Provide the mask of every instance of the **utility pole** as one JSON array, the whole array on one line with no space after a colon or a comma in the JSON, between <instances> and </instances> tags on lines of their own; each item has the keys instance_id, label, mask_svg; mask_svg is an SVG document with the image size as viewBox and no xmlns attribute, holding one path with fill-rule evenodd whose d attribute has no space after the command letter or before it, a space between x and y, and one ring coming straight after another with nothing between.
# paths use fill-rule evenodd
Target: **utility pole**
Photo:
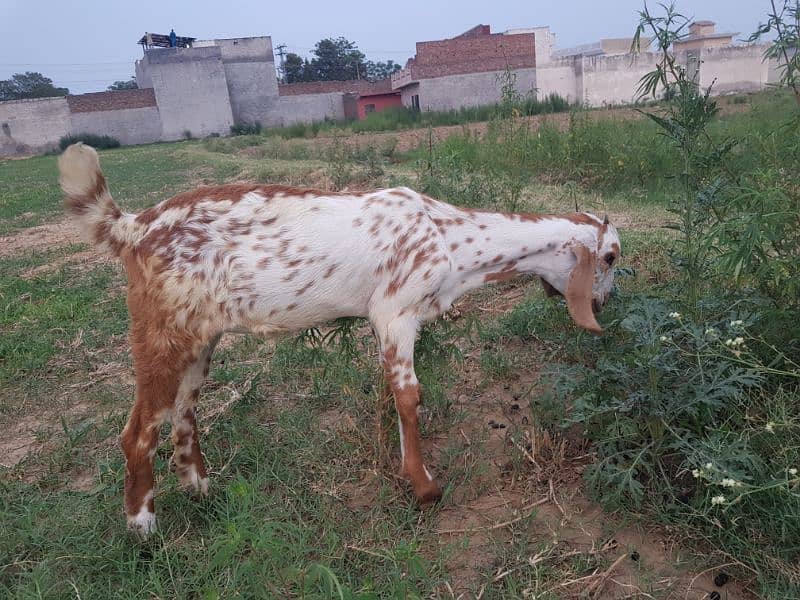
<instances>
[{"instance_id":1,"label":"utility pole","mask_svg":"<svg viewBox=\"0 0 800 600\"><path fill-rule=\"evenodd\" d=\"M276 47L278 56L279 56L280 60L281 79L285 80L285 56L286 52L285 51L287 47L285 43L281 43Z\"/></svg>"}]
</instances>

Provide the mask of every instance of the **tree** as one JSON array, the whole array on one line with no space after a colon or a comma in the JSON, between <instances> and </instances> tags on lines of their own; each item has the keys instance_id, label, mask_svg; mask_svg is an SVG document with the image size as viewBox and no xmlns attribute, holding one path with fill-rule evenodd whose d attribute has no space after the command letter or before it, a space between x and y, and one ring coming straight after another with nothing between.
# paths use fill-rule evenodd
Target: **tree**
<instances>
[{"instance_id":1,"label":"tree","mask_svg":"<svg viewBox=\"0 0 800 600\"><path fill-rule=\"evenodd\" d=\"M0 101L33 98L64 96L70 93L67 88L55 87L51 79L37 72L27 72L23 74L16 73L8 80L0 80Z\"/></svg>"},{"instance_id":2,"label":"tree","mask_svg":"<svg viewBox=\"0 0 800 600\"><path fill-rule=\"evenodd\" d=\"M283 68L285 81L288 83L294 83L304 81L308 81L309 71L310 71L308 61L294 53L287 53L284 61Z\"/></svg>"},{"instance_id":3,"label":"tree","mask_svg":"<svg viewBox=\"0 0 800 600\"><path fill-rule=\"evenodd\" d=\"M309 63L313 80L330 81L366 78L367 74L366 70L365 55L357 48L356 44L343 37L332 39L328 38L318 41L312 53L316 56Z\"/></svg>"},{"instance_id":4,"label":"tree","mask_svg":"<svg viewBox=\"0 0 800 600\"><path fill-rule=\"evenodd\" d=\"M394 73L402 69L400 64L395 63L391 60L389 60L385 62L376 61L378 62L368 61L366 63L366 70L367 78L371 81L375 81L388 78Z\"/></svg>"},{"instance_id":5,"label":"tree","mask_svg":"<svg viewBox=\"0 0 800 600\"><path fill-rule=\"evenodd\" d=\"M108 91L114 91L129 90L138 89L137 83L134 77L132 77L126 81L120 80L116 81L108 87Z\"/></svg>"}]
</instances>

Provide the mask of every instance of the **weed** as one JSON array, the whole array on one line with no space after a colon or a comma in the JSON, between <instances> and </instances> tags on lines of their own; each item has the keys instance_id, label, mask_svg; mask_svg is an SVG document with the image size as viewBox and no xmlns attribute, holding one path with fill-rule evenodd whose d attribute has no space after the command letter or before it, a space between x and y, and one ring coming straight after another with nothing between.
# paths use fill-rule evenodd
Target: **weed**
<instances>
[{"instance_id":1,"label":"weed","mask_svg":"<svg viewBox=\"0 0 800 600\"><path fill-rule=\"evenodd\" d=\"M72 134L60 137L59 146L62 151L74 143L82 142L98 150L103 149L116 148L120 147L120 143L118 139L107 135L101 135L86 133Z\"/></svg>"}]
</instances>

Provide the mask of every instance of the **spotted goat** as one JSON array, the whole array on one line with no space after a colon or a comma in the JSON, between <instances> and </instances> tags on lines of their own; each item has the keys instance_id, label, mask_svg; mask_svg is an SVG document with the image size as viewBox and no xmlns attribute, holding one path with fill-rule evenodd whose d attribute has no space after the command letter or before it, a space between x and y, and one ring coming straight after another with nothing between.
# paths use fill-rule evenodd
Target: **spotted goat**
<instances>
[{"instance_id":1,"label":"spotted goat","mask_svg":"<svg viewBox=\"0 0 800 600\"><path fill-rule=\"evenodd\" d=\"M155 529L153 463L162 423L171 422L175 470L182 484L207 495L209 481L199 443L195 407L217 341L224 332L248 332L269 336L296 331L344 316L366 317L374 329L386 378L398 411L402 470L421 506L439 500L442 492L423 462L418 427L419 387L414 368L414 344L420 325L442 315L464 292L523 274L539 275L547 293L563 295L575 324L595 334L602 332L593 313L607 301L621 249L617 232L608 222L585 212L566 215L510 214L458 208L403 187L363 193L326 192L275 185L239 184L204 187L174 196L138 214L123 213L111 197L95 150L80 143L70 146L59 159L60 184L65 194L65 208L79 226L83 238L107 253L120 258L127 274L131 345L136 375L135 404L120 438L126 461L124 505L129 527L145 535Z\"/></svg>"}]
</instances>

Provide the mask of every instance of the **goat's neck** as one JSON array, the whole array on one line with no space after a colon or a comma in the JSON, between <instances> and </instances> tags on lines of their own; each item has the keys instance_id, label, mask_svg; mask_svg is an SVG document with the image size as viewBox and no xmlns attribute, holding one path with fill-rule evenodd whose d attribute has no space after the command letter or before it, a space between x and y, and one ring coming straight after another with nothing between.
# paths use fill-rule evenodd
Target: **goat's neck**
<instances>
[{"instance_id":1,"label":"goat's neck","mask_svg":"<svg viewBox=\"0 0 800 600\"><path fill-rule=\"evenodd\" d=\"M509 214L466 210L442 203L437 203L432 215L449 248L452 261L452 276L443 290L446 302L451 302L464 293L487 284L507 280L522 274L535 274L548 279L553 276L561 275L572 266L573 260L568 246L572 241L586 237L588 228L592 227L569 218L549 215Z\"/></svg>"}]
</instances>

